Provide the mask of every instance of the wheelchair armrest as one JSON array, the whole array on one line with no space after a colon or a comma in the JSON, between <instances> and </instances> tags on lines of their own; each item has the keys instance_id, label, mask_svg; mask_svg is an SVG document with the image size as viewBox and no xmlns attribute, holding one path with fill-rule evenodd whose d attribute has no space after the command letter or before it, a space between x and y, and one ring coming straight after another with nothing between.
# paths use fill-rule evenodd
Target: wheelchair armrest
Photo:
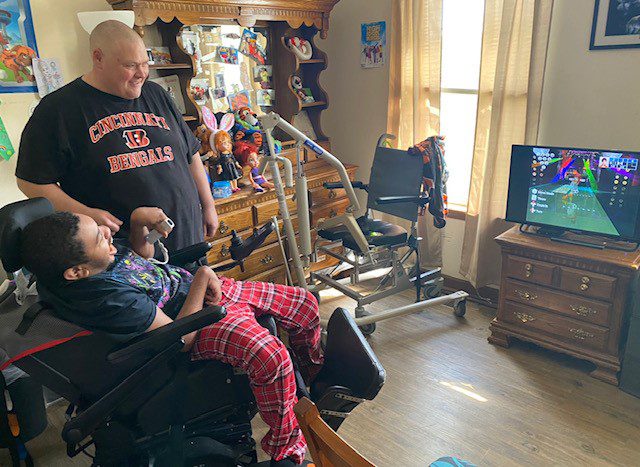
<instances>
[{"instance_id":1,"label":"wheelchair armrest","mask_svg":"<svg viewBox=\"0 0 640 467\"><path fill-rule=\"evenodd\" d=\"M191 333L220 320L226 316L226 310L220 306L209 306L197 312L149 332L142 334L111 351L107 356L107 360L111 363L117 364L144 355L153 355L158 353L180 339L184 335Z\"/></svg>"},{"instance_id":2,"label":"wheelchair armrest","mask_svg":"<svg viewBox=\"0 0 640 467\"><path fill-rule=\"evenodd\" d=\"M326 189L333 189L344 188L344 184L341 182L324 182L322 186ZM356 188L368 191L368 184L366 184L360 181L352 181L351 184L353 188Z\"/></svg>"},{"instance_id":3,"label":"wheelchair armrest","mask_svg":"<svg viewBox=\"0 0 640 467\"><path fill-rule=\"evenodd\" d=\"M171 253L170 262L172 265L179 266L194 262L205 256L211 248L211 243L207 242L201 242Z\"/></svg>"},{"instance_id":4,"label":"wheelchair armrest","mask_svg":"<svg viewBox=\"0 0 640 467\"><path fill-rule=\"evenodd\" d=\"M386 197L379 197L375 199L376 204L390 204L405 203L409 202L414 203L421 206L424 206L429 203L429 196L388 196Z\"/></svg>"}]
</instances>

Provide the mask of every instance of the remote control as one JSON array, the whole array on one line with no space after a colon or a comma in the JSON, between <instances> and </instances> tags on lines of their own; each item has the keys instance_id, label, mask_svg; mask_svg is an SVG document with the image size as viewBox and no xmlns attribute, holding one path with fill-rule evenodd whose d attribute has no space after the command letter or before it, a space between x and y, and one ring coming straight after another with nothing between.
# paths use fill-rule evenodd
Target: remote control
<instances>
[{"instance_id":1,"label":"remote control","mask_svg":"<svg viewBox=\"0 0 640 467\"><path fill-rule=\"evenodd\" d=\"M145 240L150 244L153 244L161 238L163 238L163 234L154 228L150 233L145 236ZM169 232L174 228L175 224L171 219L168 218L159 224L163 227L163 230L168 230Z\"/></svg>"}]
</instances>

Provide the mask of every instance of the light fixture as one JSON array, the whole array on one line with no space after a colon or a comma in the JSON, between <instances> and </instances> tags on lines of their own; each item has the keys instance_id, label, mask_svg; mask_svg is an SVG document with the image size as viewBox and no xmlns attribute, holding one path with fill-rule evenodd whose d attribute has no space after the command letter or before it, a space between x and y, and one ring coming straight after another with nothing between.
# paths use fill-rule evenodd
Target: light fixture
<instances>
[{"instance_id":1,"label":"light fixture","mask_svg":"<svg viewBox=\"0 0 640 467\"><path fill-rule=\"evenodd\" d=\"M133 29L135 18L135 13L130 10L107 10L105 11L98 11L78 12L77 15L81 25L86 32L90 34L97 25L108 20L117 20L122 22Z\"/></svg>"}]
</instances>

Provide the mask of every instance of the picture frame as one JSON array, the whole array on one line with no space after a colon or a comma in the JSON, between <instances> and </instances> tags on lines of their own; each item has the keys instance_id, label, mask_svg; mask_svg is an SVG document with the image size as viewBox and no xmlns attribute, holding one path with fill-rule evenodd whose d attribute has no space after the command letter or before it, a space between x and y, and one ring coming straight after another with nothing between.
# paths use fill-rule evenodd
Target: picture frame
<instances>
[{"instance_id":1,"label":"picture frame","mask_svg":"<svg viewBox=\"0 0 640 467\"><path fill-rule=\"evenodd\" d=\"M2 52L3 58L0 62L0 93L34 93L38 91L32 64L33 59L38 57L38 51L35 36L29 0L6 0L2 5L1 19L4 26L0 35L0 42L2 42Z\"/></svg>"},{"instance_id":2,"label":"picture frame","mask_svg":"<svg viewBox=\"0 0 640 467\"><path fill-rule=\"evenodd\" d=\"M640 2L623 2L621 3L616 0L596 0L595 2L590 43L590 50L622 49L628 48L640 48Z\"/></svg>"},{"instance_id":3,"label":"picture frame","mask_svg":"<svg viewBox=\"0 0 640 467\"><path fill-rule=\"evenodd\" d=\"M163 77L158 77L150 78L150 80L160 85L172 98L181 114L185 115L186 109L184 99L182 94L181 89L180 83L178 75L171 75Z\"/></svg>"},{"instance_id":4,"label":"picture frame","mask_svg":"<svg viewBox=\"0 0 640 467\"><path fill-rule=\"evenodd\" d=\"M173 63L171 56L170 51L168 47L161 47L156 46L147 48L148 64L151 65L164 65Z\"/></svg>"}]
</instances>

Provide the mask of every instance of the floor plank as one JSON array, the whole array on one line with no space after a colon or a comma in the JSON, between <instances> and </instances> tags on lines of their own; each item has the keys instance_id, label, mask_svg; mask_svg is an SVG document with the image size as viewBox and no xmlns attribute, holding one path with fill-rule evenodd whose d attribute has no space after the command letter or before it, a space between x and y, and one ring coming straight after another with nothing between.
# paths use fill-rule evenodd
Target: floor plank
<instances>
[{"instance_id":1,"label":"floor plank","mask_svg":"<svg viewBox=\"0 0 640 467\"><path fill-rule=\"evenodd\" d=\"M589 377L590 364L525 343L515 343L509 350L487 344L488 326L494 311L469 303L466 319L455 318L448 306L439 306L427 312L381 322L369 341L387 371L387 382L376 399L357 408L340 429L340 435L379 466L423 466L442 455L455 455L482 466L529 465L543 466L550 465L640 465L640 400L612 386ZM90 465L84 457L68 460L59 436L64 406L50 408L51 425L44 435L28 444L37 462L44 466ZM320 311L327 316L338 306L353 308L353 302L345 297L324 293ZM373 312L411 302L411 293L383 300L371 306ZM0 465L8 465L7 451L0 451ZM264 425L256 419L256 435L264 434Z\"/></svg>"}]
</instances>

